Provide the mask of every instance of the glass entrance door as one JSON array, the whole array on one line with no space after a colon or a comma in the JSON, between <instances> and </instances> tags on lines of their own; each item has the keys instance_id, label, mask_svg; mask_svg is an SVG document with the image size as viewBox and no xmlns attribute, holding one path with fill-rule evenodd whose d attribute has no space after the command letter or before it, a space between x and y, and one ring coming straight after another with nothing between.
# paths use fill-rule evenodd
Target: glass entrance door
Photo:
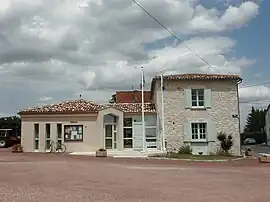
<instances>
[{"instance_id":1,"label":"glass entrance door","mask_svg":"<svg viewBox=\"0 0 270 202\"><path fill-rule=\"evenodd\" d=\"M116 149L117 147L117 137L116 128L116 124L106 124L105 127L105 149Z\"/></svg>"}]
</instances>

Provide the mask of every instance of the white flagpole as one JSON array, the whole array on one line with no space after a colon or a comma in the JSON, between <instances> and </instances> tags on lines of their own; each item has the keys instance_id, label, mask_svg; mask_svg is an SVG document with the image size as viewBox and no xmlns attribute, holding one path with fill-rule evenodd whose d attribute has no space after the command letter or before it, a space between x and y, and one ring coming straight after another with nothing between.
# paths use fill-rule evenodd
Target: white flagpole
<instances>
[{"instance_id":1,"label":"white flagpole","mask_svg":"<svg viewBox=\"0 0 270 202\"><path fill-rule=\"evenodd\" d=\"M164 113L164 97L163 86L164 88L163 79L163 70L161 73L161 115L162 119L161 117L162 123L162 148L164 152L166 150L165 143L165 128Z\"/></svg>"},{"instance_id":2,"label":"white flagpole","mask_svg":"<svg viewBox=\"0 0 270 202\"><path fill-rule=\"evenodd\" d=\"M142 90L141 88L142 94L142 101L141 99L142 103L142 124L143 132L142 130L143 140L143 151L147 150L145 148L145 124L144 109L144 71L142 66L141 71L142 69L141 74L141 84Z\"/></svg>"}]
</instances>

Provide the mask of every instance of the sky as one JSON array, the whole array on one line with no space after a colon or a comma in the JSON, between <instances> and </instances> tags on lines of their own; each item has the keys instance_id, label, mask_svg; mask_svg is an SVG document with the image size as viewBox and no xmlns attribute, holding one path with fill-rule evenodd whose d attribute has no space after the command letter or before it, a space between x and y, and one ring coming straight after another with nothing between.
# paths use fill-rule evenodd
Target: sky
<instances>
[{"instance_id":1,"label":"sky","mask_svg":"<svg viewBox=\"0 0 270 202\"><path fill-rule=\"evenodd\" d=\"M138 0L140 4L181 39L188 46L207 61L212 67L207 65L187 49L181 42L177 41L130 0L0 0L0 116L15 115L20 109L54 103L65 100L78 99L80 94L83 98L95 101L99 103L106 103L116 90L129 90L133 88L139 88L140 78L140 67L144 66L147 84L149 88L152 77L159 74L162 69L167 73L230 73L239 74L243 79L240 89L241 115L241 127L243 128L246 117L252 105L259 108L263 108L267 106L270 100L270 85L259 85L248 88L244 86L267 82L269 78L270 68L266 65L270 62L269 51L270 43L268 35L269 31L267 20L270 16L270 1L210 0Z\"/></svg>"}]
</instances>

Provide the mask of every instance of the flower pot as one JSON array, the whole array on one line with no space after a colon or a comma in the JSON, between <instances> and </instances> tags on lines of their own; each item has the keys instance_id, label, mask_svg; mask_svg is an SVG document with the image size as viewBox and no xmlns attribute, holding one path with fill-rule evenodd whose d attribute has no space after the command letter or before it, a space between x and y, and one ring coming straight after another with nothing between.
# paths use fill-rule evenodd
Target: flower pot
<instances>
[{"instance_id":1,"label":"flower pot","mask_svg":"<svg viewBox=\"0 0 270 202\"><path fill-rule=\"evenodd\" d=\"M107 151L96 151L96 157L107 157Z\"/></svg>"},{"instance_id":2,"label":"flower pot","mask_svg":"<svg viewBox=\"0 0 270 202\"><path fill-rule=\"evenodd\" d=\"M21 145L17 144L16 144L12 146L12 152L15 153L19 153L23 152L23 147Z\"/></svg>"}]
</instances>

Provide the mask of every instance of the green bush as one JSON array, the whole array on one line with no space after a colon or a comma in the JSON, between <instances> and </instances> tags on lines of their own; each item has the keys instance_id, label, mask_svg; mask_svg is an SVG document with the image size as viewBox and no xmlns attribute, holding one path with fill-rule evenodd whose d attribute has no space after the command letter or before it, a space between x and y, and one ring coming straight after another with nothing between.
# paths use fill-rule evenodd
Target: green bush
<instances>
[{"instance_id":1,"label":"green bush","mask_svg":"<svg viewBox=\"0 0 270 202\"><path fill-rule=\"evenodd\" d=\"M233 140L232 135L228 135L224 132L219 132L217 135L217 139L219 140L220 144L220 150L219 154L222 154L223 152L223 155L229 155L229 150L232 148L233 144Z\"/></svg>"},{"instance_id":2,"label":"green bush","mask_svg":"<svg viewBox=\"0 0 270 202\"><path fill-rule=\"evenodd\" d=\"M191 145L184 145L180 147L178 153L181 154L192 154L192 150L190 146Z\"/></svg>"}]
</instances>

